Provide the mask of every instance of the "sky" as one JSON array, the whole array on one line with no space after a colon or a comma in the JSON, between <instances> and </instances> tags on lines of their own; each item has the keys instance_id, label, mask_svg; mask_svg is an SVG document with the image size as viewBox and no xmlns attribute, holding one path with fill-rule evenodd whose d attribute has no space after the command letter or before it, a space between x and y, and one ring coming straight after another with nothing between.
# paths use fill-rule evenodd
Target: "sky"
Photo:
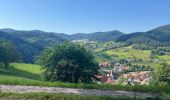
<instances>
[{"instance_id":1,"label":"sky","mask_svg":"<svg viewBox=\"0 0 170 100\"><path fill-rule=\"evenodd\" d=\"M0 28L10 28L18 30L42 30L50 32L65 33L70 34L83 32L84 33L88 33L102 31L107 31L118 30L127 33L145 31L147 31L159 26L163 25L170 24L170 0L0 0Z\"/></svg>"}]
</instances>

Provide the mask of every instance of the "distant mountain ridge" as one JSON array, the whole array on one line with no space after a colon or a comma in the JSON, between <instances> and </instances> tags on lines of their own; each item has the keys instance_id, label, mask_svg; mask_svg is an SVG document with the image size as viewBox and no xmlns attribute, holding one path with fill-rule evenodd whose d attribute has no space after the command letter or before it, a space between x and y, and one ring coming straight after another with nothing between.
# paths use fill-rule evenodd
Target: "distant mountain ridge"
<instances>
[{"instance_id":1,"label":"distant mountain ridge","mask_svg":"<svg viewBox=\"0 0 170 100\"><path fill-rule=\"evenodd\" d=\"M70 35L63 33L47 32L39 30L26 31L20 30L15 30L7 28L8 29L0 29L0 31L6 32L11 34L12 33L17 35L17 36L26 40L30 40L32 38L39 40L41 39L39 38L46 40L48 38L53 41L58 40L58 41L67 40L72 40L83 39L87 39L91 41L104 42L106 42L114 40L120 36L124 35L126 34L116 30L114 31L100 32L88 33L89 34L83 33L78 33Z\"/></svg>"},{"instance_id":2,"label":"distant mountain ridge","mask_svg":"<svg viewBox=\"0 0 170 100\"><path fill-rule=\"evenodd\" d=\"M115 31L100 32L90 33L87 34L83 33L79 33L71 35L70 34L70 38L73 40L80 39L87 39L91 41L104 42L112 41L119 37L123 35L124 35L126 34L119 31L115 30Z\"/></svg>"},{"instance_id":3,"label":"distant mountain ridge","mask_svg":"<svg viewBox=\"0 0 170 100\"><path fill-rule=\"evenodd\" d=\"M74 40L87 39L91 41L104 42L112 41L115 40L118 42L127 42L132 43L137 42L141 42L142 39L153 41L164 42L170 42L170 24L168 25L161 26L146 32L139 32L128 34L126 34L116 30L114 31L100 32L88 33L78 33L70 35L63 33L47 32L39 30L23 31L25 30L17 30L6 28L8 29L0 29L0 31L1 31L5 32L9 34L13 34L13 35L26 41L32 43L41 43L41 45L44 45L50 43L56 42L60 42Z\"/></svg>"}]
</instances>

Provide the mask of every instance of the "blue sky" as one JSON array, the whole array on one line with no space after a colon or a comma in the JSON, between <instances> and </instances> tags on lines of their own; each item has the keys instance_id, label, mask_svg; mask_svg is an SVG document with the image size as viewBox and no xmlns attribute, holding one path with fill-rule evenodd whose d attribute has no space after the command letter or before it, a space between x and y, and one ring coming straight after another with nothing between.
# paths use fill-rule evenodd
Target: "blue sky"
<instances>
[{"instance_id":1,"label":"blue sky","mask_svg":"<svg viewBox=\"0 0 170 100\"><path fill-rule=\"evenodd\" d=\"M146 31L161 25L170 24L170 0L0 0L0 28L10 28L22 30L32 30L36 29L53 32L60 32L70 34L81 32L89 33L99 31L104 31L119 30L123 32L128 33L139 31Z\"/></svg>"}]
</instances>

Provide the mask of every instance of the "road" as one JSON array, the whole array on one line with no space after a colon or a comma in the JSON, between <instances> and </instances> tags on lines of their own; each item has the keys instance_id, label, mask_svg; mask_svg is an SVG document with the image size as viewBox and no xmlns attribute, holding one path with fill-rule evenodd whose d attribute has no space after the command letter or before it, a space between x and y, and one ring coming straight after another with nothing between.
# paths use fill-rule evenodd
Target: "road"
<instances>
[{"instance_id":1,"label":"road","mask_svg":"<svg viewBox=\"0 0 170 100\"><path fill-rule=\"evenodd\" d=\"M151 97L155 97L159 96L159 94L147 93L136 92L122 91L105 90L91 89L82 89L68 88L52 87L48 87L32 86L25 86L9 85L0 85L0 91L3 92L21 93L40 92L51 93L56 93L56 94L60 93L69 94L84 95L97 96L103 96L120 97L131 97L142 98Z\"/></svg>"}]
</instances>

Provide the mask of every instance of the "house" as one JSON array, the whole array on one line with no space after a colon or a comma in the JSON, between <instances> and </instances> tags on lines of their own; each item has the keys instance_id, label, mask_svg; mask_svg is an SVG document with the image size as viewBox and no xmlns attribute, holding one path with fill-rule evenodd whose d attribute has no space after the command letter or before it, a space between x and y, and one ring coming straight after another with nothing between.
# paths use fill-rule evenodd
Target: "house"
<instances>
[{"instance_id":1,"label":"house","mask_svg":"<svg viewBox=\"0 0 170 100\"><path fill-rule=\"evenodd\" d=\"M112 78L111 78L106 75L101 75L96 77L99 79L100 79L101 83L113 83L113 82Z\"/></svg>"},{"instance_id":2,"label":"house","mask_svg":"<svg viewBox=\"0 0 170 100\"><path fill-rule=\"evenodd\" d=\"M151 76L151 72L149 71L143 71L139 72L131 72L127 74L123 74L121 75L127 79L126 81L128 85L129 84L133 85L138 83L139 84L148 84L149 80L150 82Z\"/></svg>"},{"instance_id":3,"label":"house","mask_svg":"<svg viewBox=\"0 0 170 100\"><path fill-rule=\"evenodd\" d=\"M107 66L112 66L112 64L108 62L102 62L104 63L100 63L99 66L100 68L109 67Z\"/></svg>"},{"instance_id":4,"label":"house","mask_svg":"<svg viewBox=\"0 0 170 100\"><path fill-rule=\"evenodd\" d=\"M120 72L124 70L128 70L127 66L126 68L124 64L122 64L116 63L114 66L113 70L116 71Z\"/></svg>"}]
</instances>

